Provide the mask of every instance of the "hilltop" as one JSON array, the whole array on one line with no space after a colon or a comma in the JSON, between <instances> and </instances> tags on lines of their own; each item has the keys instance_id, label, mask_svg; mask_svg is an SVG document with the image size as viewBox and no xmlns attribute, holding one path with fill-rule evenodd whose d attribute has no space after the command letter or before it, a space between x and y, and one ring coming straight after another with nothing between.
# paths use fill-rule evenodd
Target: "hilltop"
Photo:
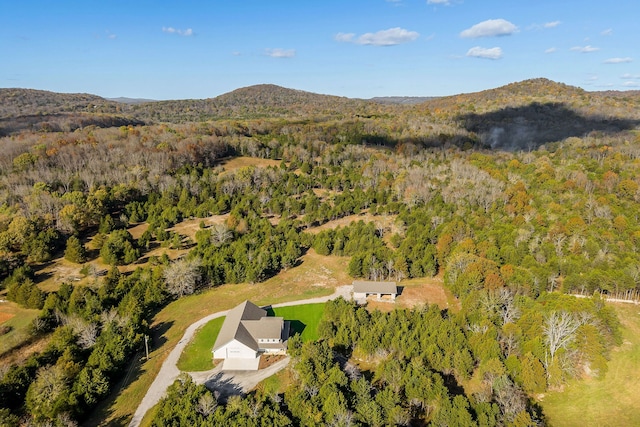
<instances>
[{"instance_id":1,"label":"hilltop","mask_svg":"<svg viewBox=\"0 0 640 427\"><path fill-rule=\"evenodd\" d=\"M319 94L268 84L263 84L240 88L213 98L160 101L130 100L123 98L118 102L87 94L66 94L24 89L0 89L0 134L11 134L22 130L51 131L71 130L92 125L103 127L144 124L201 122L205 121L266 119L271 120L302 120L318 123L322 122L351 121L346 132L354 142L369 142L396 145L408 142L426 146L438 146L449 143L461 146L475 146L506 149L534 149L544 144L575 136L580 137L594 131L612 133L634 128L640 119L640 92L592 92L542 78L537 78L508 84L504 86L479 92L434 98L408 97L385 97L366 100Z\"/></svg>"},{"instance_id":2,"label":"hilltop","mask_svg":"<svg viewBox=\"0 0 640 427\"><path fill-rule=\"evenodd\" d=\"M286 88L270 84L263 84L242 88L208 99L164 101L134 105L131 111L134 116L147 121L180 122L222 119L307 117L312 116L319 118L330 116L350 115L356 112L365 112L377 109L377 105L372 102L328 95L324 95Z\"/></svg>"},{"instance_id":3,"label":"hilltop","mask_svg":"<svg viewBox=\"0 0 640 427\"><path fill-rule=\"evenodd\" d=\"M631 92L624 97L619 94L612 96L607 92L588 92L583 89L541 78L509 84L498 88L473 93L437 98L416 106L414 113L425 115L435 114L445 121L450 121L470 133L471 138L481 141L483 145L491 148L532 150L546 143L564 140L569 137L580 137L593 132L615 133L635 128L640 120L640 97L637 92Z\"/></svg>"}]
</instances>

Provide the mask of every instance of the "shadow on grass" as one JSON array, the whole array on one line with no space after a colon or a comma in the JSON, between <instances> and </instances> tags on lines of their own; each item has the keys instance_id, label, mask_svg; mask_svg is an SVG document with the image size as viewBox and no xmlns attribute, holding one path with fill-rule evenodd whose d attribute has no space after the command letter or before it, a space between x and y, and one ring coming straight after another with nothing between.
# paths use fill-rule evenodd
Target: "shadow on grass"
<instances>
[{"instance_id":1,"label":"shadow on grass","mask_svg":"<svg viewBox=\"0 0 640 427\"><path fill-rule=\"evenodd\" d=\"M134 354L131 358L125 372L123 372L123 377L114 384L108 396L103 400L90 412L86 414L86 418L82 419L81 425L87 427L101 426L120 427L125 427L129 425L132 415L124 415L112 418L116 401L122 391L126 389L135 381L136 381L143 372L142 366L145 360L145 356L144 349ZM104 421L110 419L108 423Z\"/></svg>"},{"instance_id":2,"label":"shadow on grass","mask_svg":"<svg viewBox=\"0 0 640 427\"><path fill-rule=\"evenodd\" d=\"M290 326L290 335L297 333L301 335L304 330L306 329L307 325L302 322L298 320L289 320Z\"/></svg>"},{"instance_id":3,"label":"shadow on grass","mask_svg":"<svg viewBox=\"0 0 640 427\"><path fill-rule=\"evenodd\" d=\"M289 322L290 328L289 336L292 336L297 333L301 335L304 330L306 329L307 325L299 320L295 320L285 319L284 318L285 322ZM271 306L263 307L267 312L267 316L276 316L275 312Z\"/></svg>"},{"instance_id":4,"label":"shadow on grass","mask_svg":"<svg viewBox=\"0 0 640 427\"><path fill-rule=\"evenodd\" d=\"M174 322L170 321L171 322L164 322L160 323L151 329L150 334L149 347L149 351L162 346L167 342L167 338L165 336L166 332L173 326Z\"/></svg>"}]
</instances>

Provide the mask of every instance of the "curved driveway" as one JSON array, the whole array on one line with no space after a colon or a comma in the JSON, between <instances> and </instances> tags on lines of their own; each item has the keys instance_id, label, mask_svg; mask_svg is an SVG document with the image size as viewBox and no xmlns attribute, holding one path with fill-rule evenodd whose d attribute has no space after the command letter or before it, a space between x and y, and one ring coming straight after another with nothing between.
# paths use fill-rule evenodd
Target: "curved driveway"
<instances>
[{"instance_id":1,"label":"curved driveway","mask_svg":"<svg viewBox=\"0 0 640 427\"><path fill-rule=\"evenodd\" d=\"M181 372L176 366L179 358L186 346L199 328L212 320L226 315L229 311L227 310L211 314L197 321L189 326L181 339L173 349L163 363L160 370L140 404L136 410L128 427L137 427L148 410L160 401L165 394L168 387L177 379ZM280 307L326 302L337 298L341 296L346 299L350 299L351 286L347 286L337 287L335 292L328 296L288 302L271 305L275 308ZM207 377L216 372L215 368L214 371L206 371ZM196 378L197 381L202 379Z\"/></svg>"}]
</instances>

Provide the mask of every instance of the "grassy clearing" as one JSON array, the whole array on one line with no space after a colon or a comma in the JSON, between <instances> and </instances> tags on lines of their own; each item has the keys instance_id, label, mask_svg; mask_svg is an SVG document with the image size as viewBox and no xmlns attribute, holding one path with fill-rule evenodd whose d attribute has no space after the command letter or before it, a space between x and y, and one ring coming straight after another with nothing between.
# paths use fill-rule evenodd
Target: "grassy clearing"
<instances>
[{"instance_id":1,"label":"grassy clearing","mask_svg":"<svg viewBox=\"0 0 640 427\"><path fill-rule=\"evenodd\" d=\"M291 327L292 333L300 333L303 341L310 341L318 339L318 325L324 312L325 304L321 303L319 304L310 304L295 306L276 308L270 310L274 316L282 317L291 322Z\"/></svg>"},{"instance_id":2,"label":"grassy clearing","mask_svg":"<svg viewBox=\"0 0 640 427\"><path fill-rule=\"evenodd\" d=\"M640 413L638 399L640 395L640 308L634 305L616 304L614 306L623 326L623 345L613 350L609 364L609 370L603 379L591 379L572 381L561 392L550 392L542 399L541 403L550 425L562 427L605 426L625 426L640 425Z\"/></svg>"},{"instance_id":3,"label":"grassy clearing","mask_svg":"<svg viewBox=\"0 0 640 427\"><path fill-rule=\"evenodd\" d=\"M289 386L293 381L292 374L289 369L284 369L260 382L256 387L256 389L268 395L284 393Z\"/></svg>"},{"instance_id":4,"label":"grassy clearing","mask_svg":"<svg viewBox=\"0 0 640 427\"><path fill-rule=\"evenodd\" d=\"M322 231L330 229L335 229L339 227L343 228L348 226L352 223L356 223L362 221L365 223L373 222L379 224L387 229L392 229L395 220L397 216L393 215L381 216L372 214L364 211L363 213L350 215L335 220L329 221L316 227L312 227L304 231L312 234L316 234Z\"/></svg>"},{"instance_id":5,"label":"grassy clearing","mask_svg":"<svg viewBox=\"0 0 640 427\"><path fill-rule=\"evenodd\" d=\"M32 321L37 317L39 310L35 310L22 308L18 305L12 302L4 302L0 304L0 325L12 327L11 331L5 334L0 337L0 355L20 345L32 337L29 332Z\"/></svg>"},{"instance_id":6,"label":"grassy clearing","mask_svg":"<svg viewBox=\"0 0 640 427\"><path fill-rule=\"evenodd\" d=\"M301 260L300 264L262 283L253 285L247 284L225 285L172 302L159 312L152 321L153 333L150 360L144 362L132 379L121 386L96 410L87 424L92 425L126 425L154 379L166 357L182 336L185 330L189 325L211 313L231 308L247 299L259 305L264 305L328 295L338 286L352 282L346 273L349 257L321 256L310 250Z\"/></svg>"},{"instance_id":7,"label":"grassy clearing","mask_svg":"<svg viewBox=\"0 0 640 427\"><path fill-rule=\"evenodd\" d=\"M224 161L222 164L224 171L227 172L250 166L264 168L271 166L279 167L281 161L277 160L249 157L240 157L235 157Z\"/></svg>"},{"instance_id":8,"label":"grassy clearing","mask_svg":"<svg viewBox=\"0 0 640 427\"><path fill-rule=\"evenodd\" d=\"M213 320L201 327L196 333L183 352L176 366L182 371L186 371L190 372L197 371L205 371L213 368L212 349L219 332L226 317L222 317Z\"/></svg>"}]
</instances>

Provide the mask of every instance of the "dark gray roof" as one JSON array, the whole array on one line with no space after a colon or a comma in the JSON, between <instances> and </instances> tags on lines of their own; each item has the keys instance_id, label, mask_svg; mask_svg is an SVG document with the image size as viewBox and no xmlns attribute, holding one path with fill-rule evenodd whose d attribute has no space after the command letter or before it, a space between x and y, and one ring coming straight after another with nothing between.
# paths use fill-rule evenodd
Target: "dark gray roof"
<instances>
[{"instance_id":1,"label":"dark gray roof","mask_svg":"<svg viewBox=\"0 0 640 427\"><path fill-rule=\"evenodd\" d=\"M353 291L356 293L369 293L392 294L397 294L397 287L396 282L388 282L366 281L353 281Z\"/></svg>"}]
</instances>

